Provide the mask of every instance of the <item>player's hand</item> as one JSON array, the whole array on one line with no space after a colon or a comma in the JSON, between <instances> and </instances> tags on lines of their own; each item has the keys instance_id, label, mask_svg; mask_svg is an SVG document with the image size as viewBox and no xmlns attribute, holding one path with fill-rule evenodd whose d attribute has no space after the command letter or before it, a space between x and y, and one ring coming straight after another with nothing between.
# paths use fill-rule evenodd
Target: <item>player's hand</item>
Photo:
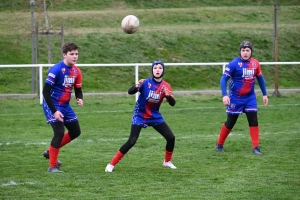
<instances>
[{"instance_id":1,"label":"player's hand","mask_svg":"<svg viewBox=\"0 0 300 200\"><path fill-rule=\"evenodd\" d=\"M226 106L230 105L230 100L228 96L223 96L223 104Z\"/></svg>"},{"instance_id":2,"label":"player's hand","mask_svg":"<svg viewBox=\"0 0 300 200\"><path fill-rule=\"evenodd\" d=\"M76 100L78 106L83 106L83 100L78 98Z\"/></svg>"},{"instance_id":3,"label":"player's hand","mask_svg":"<svg viewBox=\"0 0 300 200\"><path fill-rule=\"evenodd\" d=\"M56 111L54 114L55 119L62 122L64 121L63 117L64 117L62 113L60 111Z\"/></svg>"},{"instance_id":4,"label":"player's hand","mask_svg":"<svg viewBox=\"0 0 300 200\"><path fill-rule=\"evenodd\" d=\"M139 80L137 84L136 83L136 88L139 88L145 80L146 79L143 79Z\"/></svg>"},{"instance_id":5,"label":"player's hand","mask_svg":"<svg viewBox=\"0 0 300 200\"><path fill-rule=\"evenodd\" d=\"M266 106L268 105L268 97L267 96L263 96L263 105Z\"/></svg>"}]
</instances>

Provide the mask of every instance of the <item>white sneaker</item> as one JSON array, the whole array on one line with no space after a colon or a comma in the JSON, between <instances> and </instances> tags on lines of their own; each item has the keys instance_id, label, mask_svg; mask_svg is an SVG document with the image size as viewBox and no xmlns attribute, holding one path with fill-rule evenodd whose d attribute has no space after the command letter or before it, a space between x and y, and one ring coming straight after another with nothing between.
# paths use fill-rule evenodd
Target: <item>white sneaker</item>
<instances>
[{"instance_id":1,"label":"white sneaker","mask_svg":"<svg viewBox=\"0 0 300 200\"><path fill-rule=\"evenodd\" d=\"M171 161L165 162L164 160L163 165L165 167L167 167L173 169L177 169L177 168Z\"/></svg>"},{"instance_id":2,"label":"white sneaker","mask_svg":"<svg viewBox=\"0 0 300 200\"><path fill-rule=\"evenodd\" d=\"M114 168L114 166L109 163L106 167L105 170L105 172L112 172Z\"/></svg>"}]
</instances>

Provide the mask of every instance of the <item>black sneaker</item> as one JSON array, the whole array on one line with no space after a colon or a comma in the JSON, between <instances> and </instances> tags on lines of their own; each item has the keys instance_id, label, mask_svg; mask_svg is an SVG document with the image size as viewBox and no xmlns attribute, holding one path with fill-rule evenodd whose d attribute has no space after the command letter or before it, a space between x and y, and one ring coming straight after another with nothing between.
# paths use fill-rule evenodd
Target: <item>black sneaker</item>
<instances>
[{"instance_id":1,"label":"black sneaker","mask_svg":"<svg viewBox=\"0 0 300 200\"><path fill-rule=\"evenodd\" d=\"M46 150L43 154L43 156L47 159L49 159L49 150ZM63 163L59 160L57 160L57 165L59 168L62 164Z\"/></svg>"},{"instance_id":2,"label":"black sneaker","mask_svg":"<svg viewBox=\"0 0 300 200\"><path fill-rule=\"evenodd\" d=\"M56 166L54 167L50 167L46 170L49 172L55 173L58 172L64 172L62 171Z\"/></svg>"},{"instance_id":3,"label":"black sneaker","mask_svg":"<svg viewBox=\"0 0 300 200\"><path fill-rule=\"evenodd\" d=\"M261 155L262 154L260 150L259 146L258 146L254 148L253 151L254 154Z\"/></svg>"},{"instance_id":4,"label":"black sneaker","mask_svg":"<svg viewBox=\"0 0 300 200\"><path fill-rule=\"evenodd\" d=\"M224 146L220 144L216 144L215 148L216 150L221 152L225 152L223 147Z\"/></svg>"}]
</instances>

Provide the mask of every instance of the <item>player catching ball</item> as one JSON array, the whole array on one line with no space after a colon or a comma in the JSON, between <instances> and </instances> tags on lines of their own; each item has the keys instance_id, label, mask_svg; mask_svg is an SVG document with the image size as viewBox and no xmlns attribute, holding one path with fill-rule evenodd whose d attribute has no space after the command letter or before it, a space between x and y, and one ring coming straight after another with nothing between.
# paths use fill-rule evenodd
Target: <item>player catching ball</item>
<instances>
[{"instance_id":1,"label":"player catching ball","mask_svg":"<svg viewBox=\"0 0 300 200\"><path fill-rule=\"evenodd\" d=\"M245 113L248 121L249 127L250 136L252 140L253 153L260 155L261 153L259 146L259 129L257 115L257 105L256 96L254 88L255 84L255 79L257 79L263 95L263 104L265 107L268 103L268 100L264 77L263 77L260 65L257 59L252 58L252 54L253 50L252 45L249 41L243 41L239 47L240 52L240 56L231 61L226 68L222 76L220 81L220 85L222 92L223 100L223 104L226 105L227 120L221 128L219 137L215 149L221 152L224 152L224 144L227 137L233 128L240 114ZM229 92L230 90L229 96L226 89L227 85L227 82L230 78Z\"/></svg>"},{"instance_id":2,"label":"player catching ball","mask_svg":"<svg viewBox=\"0 0 300 200\"><path fill-rule=\"evenodd\" d=\"M174 169L177 168L171 163L174 148L175 144L175 137L159 111L160 106L164 98L166 98L166 100L172 107L176 103L172 93L171 85L162 79L165 71L165 67L163 61L157 60L152 63L152 78L142 79L136 84L128 89L128 93L132 95L140 91L140 94L135 106L133 115L132 120L131 130L129 138L125 144L120 148L105 169L105 172L112 172L115 166L123 157L135 144L140 134L141 129L151 126L164 137L166 141L165 154L163 164L163 166Z\"/></svg>"}]
</instances>

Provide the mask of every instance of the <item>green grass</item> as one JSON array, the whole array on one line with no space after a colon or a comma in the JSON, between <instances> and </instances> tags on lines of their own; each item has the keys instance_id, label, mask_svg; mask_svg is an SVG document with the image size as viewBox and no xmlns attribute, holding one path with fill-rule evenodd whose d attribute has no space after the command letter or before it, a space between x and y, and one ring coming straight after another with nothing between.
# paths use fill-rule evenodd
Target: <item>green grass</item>
<instances>
[{"instance_id":1,"label":"green grass","mask_svg":"<svg viewBox=\"0 0 300 200\"><path fill-rule=\"evenodd\" d=\"M248 39L254 44L254 51L253 56L262 62L274 61L273 48L273 24L274 6L269 2L259 0L253 1L184 1L153 1L87 1L52 1L54 9L48 8L49 19L54 31L60 31L61 24L64 23L65 31L65 41L75 41L80 46L79 59L78 63L149 63L156 59L160 59L167 63L200 62L228 62L238 55L238 45L243 40ZM0 64L27 64L31 63L30 11L29 4L19 0L0 2L0 8L7 8L0 13ZM278 25L279 61L299 61L300 31L299 1L289 0L280 3L278 14ZM134 68L94 68L82 68L84 92L121 92L127 89L134 81L133 74ZM221 67L167 67L165 79L170 82L175 90L218 89ZM0 93L31 93L31 68L0 69ZM299 76L300 72L299 66L285 66L279 65L279 88L300 88ZM121 29L121 19L128 14L135 14L140 20L140 28L135 34L127 35ZM60 36L51 36L52 63L56 63L61 59L60 50ZM40 63L48 63L47 54L47 36L39 36ZM267 88L274 88L274 71L273 66L263 66L263 72L267 81ZM44 17L41 6L36 6L35 18L41 28L45 26ZM149 68L144 67L141 72L140 77L146 77L150 75Z\"/></svg>"},{"instance_id":2,"label":"green grass","mask_svg":"<svg viewBox=\"0 0 300 200\"><path fill-rule=\"evenodd\" d=\"M46 1L49 9L52 9L61 11L86 10L103 10L112 9L116 10L133 9L143 9L172 8L183 8L206 7L220 7L225 6L227 7L240 6L246 7L251 6L272 6L273 2L261 0L228 0L224 1L212 0L188 0L184 1L176 0L164 0L166 1L158 0L113 0L115 1L107 0L100 0L102 1L94 0L85 1L77 0L52 0L50 5L50 3ZM17 0L5 1L5 0L1 2L0 11L5 11L7 12L17 10L17 11L21 10L23 11L30 8L29 1ZM281 6L290 6L299 5L299 1L295 0L285 0L283 1L275 1ZM35 0L36 4L35 7L43 7L44 0Z\"/></svg>"},{"instance_id":3,"label":"green grass","mask_svg":"<svg viewBox=\"0 0 300 200\"><path fill-rule=\"evenodd\" d=\"M84 107L77 107L72 100L73 107L77 114L81 124L82 134L79 138L62 148L59 158L63 163L62 169L66 172L59 174L51 174L46 172L49 163L42 156L43 151L48 148L52 135L51 127L46 124L42 109L37 99L0 99L0 120L2 125L0 131L0 150L1 154L0 171L0 195L2 199L160 199L299 199L300 171L298 159L300 155L298 150L300 144L298 116L300 109L298 102L300 94L284 94L281 98L270 97L268 107L262 107L262 97L258 95L259 110L258 114L261 133L261 144L262 156L256 156L251 151L251 142L245 115L241 115L231 134L226 141L224 154L215 151L214 146L218 136L220 127L226 118L225 109L221 102L220 96L210 95L176 95L177 105L171 108L167 103L163 103L161 111L165 119L175 134L176 140L173 161L178 168L177 170L166 169L162 167L165 143L164 139L150 127L142 130L139 140L115 168L114 173L105 173L104 169L106 165L129 136L131 118L135 100L134 96L111 97L103 96L89 96L85 97Z\"/></svg>"}]
</instances>

